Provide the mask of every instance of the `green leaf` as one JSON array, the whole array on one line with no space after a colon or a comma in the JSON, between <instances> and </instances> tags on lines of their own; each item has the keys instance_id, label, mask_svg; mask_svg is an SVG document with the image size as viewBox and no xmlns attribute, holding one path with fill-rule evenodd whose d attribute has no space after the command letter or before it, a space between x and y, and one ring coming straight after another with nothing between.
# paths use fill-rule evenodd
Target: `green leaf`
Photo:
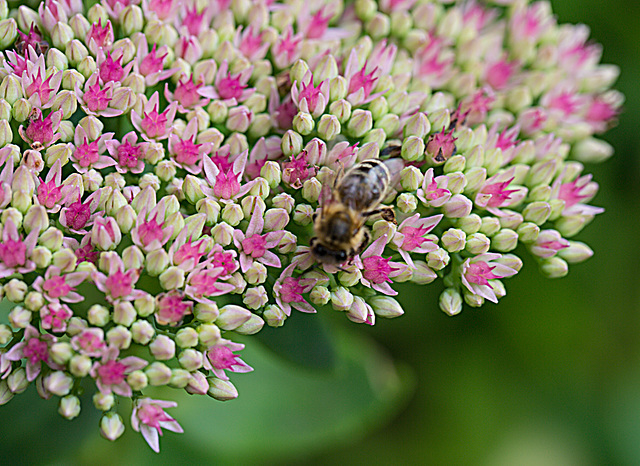
<instances>
[{"instance_id":1,"label":"green leaf","mask_svg":"<svg viewBox=\"0 0 640 466\"><path fill-rule=\"evenodd\" d=\"M398 368L373 342L355 334L339 332L336 337L336 362L332 370L308 370L284 361L252 341L242 353L242 358L256 369L251 374L230 374L240 394L238 399L224 403L200 396L192 396L166 388L147 393L153 398L178 400L178 408L168 410L183 426L185 434L166 433L161 439L161 455L154 454L139 434L130 429L113 445L94 436L72 459L73 463L89 463L96 458L109 458L110 463L145 464L241 464L299 458L334 445L352 441L388 420L401 409L414 386L414 380L405 368Z\"/></svg>"}]
</instances>

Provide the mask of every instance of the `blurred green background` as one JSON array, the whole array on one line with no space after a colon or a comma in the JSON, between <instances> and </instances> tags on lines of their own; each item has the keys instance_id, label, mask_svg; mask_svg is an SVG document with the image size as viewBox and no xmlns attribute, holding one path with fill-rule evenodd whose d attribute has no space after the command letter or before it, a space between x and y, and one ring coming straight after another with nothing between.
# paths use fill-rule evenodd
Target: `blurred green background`
<instances>
[{"instance_id":1,"label":"blurred green background","mask_svg":"<svg viewBox=\"0 0 640 466\"><path fill-rule=\"evenodd\" d=\"M252 340L243 356L257 371L233 377L241 397L229 404L183 396L179 409L171 410L186 430L184 435L168 432L161 440L161 455L155 455L131 428L115 445L98 437L98 418L87 398L80 418L68 423L57 415L55 402L39 400L33 388L0 409L0 463L74 464L144 463L171 464L187 461L211 464L315 464L538 465L640 465L640 258L638 232L640 228L640 112L638 84L640 80L640 2L621 0L556 0L551 2L560 22L585 23L591 27L593 40L604 45L603 63L615 63L623 70L617 86L627 99L619 125L604 136L616 149L615 157L603 165L586 167L602 187L593 203L607 209L576 238L587 243L597 252L591 260L572 267L567 278L553 281L543 278L530 260L516 278L506 281L508 295L496 306L489 303L479 310L467 308L457 317L448 317L437 309L438 285L417 291L401 290L406 315L394 320L380 320L374 328L350 324L340 315L332 314L323 323L311 316L296 314L287 325L304 342L310 321L321 331L327 326L340 351L332 356L327 348L298 348L295 354L318 366L315 370L279 359ZM322 368L328 357L335 357L335 371Z\"/></svg>"}]
</instances>

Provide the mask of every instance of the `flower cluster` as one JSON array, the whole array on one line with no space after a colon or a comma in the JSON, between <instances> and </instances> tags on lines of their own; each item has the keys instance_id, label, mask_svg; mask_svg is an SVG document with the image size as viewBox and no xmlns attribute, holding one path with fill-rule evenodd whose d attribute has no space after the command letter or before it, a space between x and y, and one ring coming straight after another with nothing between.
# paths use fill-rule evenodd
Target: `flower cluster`
<instances>
[{"instance_id":1,"label":"flower cluster","mask_svg":"<svg viewBox=\"0 0 640 466\"><path fill-rule=\"evenodd\" d=\"M425 285L441 278L445 287L438 304L450 316L506 295L502 279L517 274L523 262L513 251L522 244L550 278L566 275L569 265L592 256L589 246L571 239L603 209L588 204L599 189L582 164L608 159L613 149L597 137L613 124L624 98L610 87L619 73L615 67L599 65L601 49L588 41L588 28L556 24L548 3L519 0L441 2L414 0L299 1L193 0L44 0L35 11L24 5L12 11L0 0L0 296L10 308L0 329L0 404L35 382L41 397L59 399L59 413L70 420L80 413L79 380L87 377L95 383L94 407L103 412L101 433L113 441L125 430L117 409L119 397L135 400L131 424L157 452L162 428L181 433L181 426L163 410L176 404L143 396L148 386L168 386L225 401L238 395L227 374L253 370L237 354L245 347L233 339L258 332L265 325L281 327L294 309L309 314L325 304L361 324L404 314L393 285L402 281ZM403 161L384 202L396 211L397 224L374 216L367 227L372 238L362 252L338 267L315 263L309 248L315 213L320 212L323 188L360 161L387 156L389 146Z\"/></svg>"}]
</instances>

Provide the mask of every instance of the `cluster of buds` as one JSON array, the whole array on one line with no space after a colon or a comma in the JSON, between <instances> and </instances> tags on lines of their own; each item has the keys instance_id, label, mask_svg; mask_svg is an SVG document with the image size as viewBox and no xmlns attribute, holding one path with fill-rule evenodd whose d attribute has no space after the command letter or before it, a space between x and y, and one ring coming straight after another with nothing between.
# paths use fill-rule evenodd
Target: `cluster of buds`
<instances>
[{"instance_id":1,"label":"cluster of buds","mask_svg":"<svg viewBox=\"0 0 640 466\"><path fill-rule=\"evenodd\" d=\"M310 314L322 306L344 312L351 321L373 325L377 318L403 315L393 284L408 281L422 286L441 278L445 286L438 305L450 315L500 299L506 292L502 279L517 274L523 262L513 251L522 243L549 278L566 275L569 265L592 256L589 246L571 239L603 209L587 205L599 188L583 170L585 162L599 162L612 155L612 147L595 137L613 124L624 98L610 87L619 73L615 67L599 65L600 48L589 42L586 26L558 26L546 1L504 0L490 2L331 0L312 5L305 1L187 0L46 0L35 10L23 5L9 12L6 0L0 0L0 292L8 311L0 330L0 403L5 403L34 381L41 397L58 399L60 415L71 420L80 413L79 381L86 377L95 382L94 406L103 413L101 434L113 441L124 431L117 398L133 398L132 425L157 452L162 429L183 431L166 410L176 403L145 397L147 386L168 386L225 401L238 395L227 373L252 371L237 353L245 347L233 338L257 333L265 325L282 327L293 309ZM405 165L384 203L394 208L398 223L375 218L370 222L371 240L361 253L339 267L316 264L308 248L323 188L332 185L337 174L363 160L385 156L387 146L395 146Z\"/></svg>"}]
</instances>

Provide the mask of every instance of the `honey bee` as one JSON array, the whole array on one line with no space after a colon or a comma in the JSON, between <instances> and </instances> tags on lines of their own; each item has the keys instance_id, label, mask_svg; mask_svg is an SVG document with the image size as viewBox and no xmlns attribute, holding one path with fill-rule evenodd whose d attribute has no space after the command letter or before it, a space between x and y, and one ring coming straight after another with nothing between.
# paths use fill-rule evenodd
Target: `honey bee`
<instances>
[{"instance_id":1,"label":"honey bee","mask_svg":"<svg viewBox=\"0 0 640 466\"><path fill-rule=\"evenodd\" d=\"M384 160L378 159L365 160L352 167L342 176L336 176L333 187L323 197L319 214L314 214L314 226L315 236L310 241L310 251L315 260L323 264L338 265L345 263L364 250L370 239L370 234L364 224L369 217L379 214L383 219L395 223L395 214L392 207L381 205L404 165L403 159L395 157ZM393 153L395 149L381 153Z\"/></svg>"}]
</instances>

